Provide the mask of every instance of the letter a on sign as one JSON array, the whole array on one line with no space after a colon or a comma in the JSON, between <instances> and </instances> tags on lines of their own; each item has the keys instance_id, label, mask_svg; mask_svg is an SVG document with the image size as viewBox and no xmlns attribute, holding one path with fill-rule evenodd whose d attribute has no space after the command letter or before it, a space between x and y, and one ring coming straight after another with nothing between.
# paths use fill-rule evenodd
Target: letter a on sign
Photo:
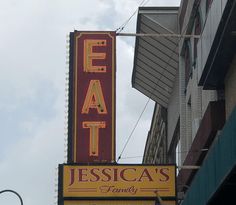
<instances>
[{"instance_id":1,"label":"letter a on sign","mask_svg":"<svg viewBox=\"0 0 236 205\"><path fill-rule=\"evenodd\" d=\"M103 95L102 91L102 87L101 86L100 81L96 80L91 80L89 85L87 93L85 99L84 104L82 109L82 113L84 113L88 114L90 108L95 108L99 114L107 114L107 111Z\"/></svg>"},{"instance_id":2,"label":"letter a on sign","mask_svg":"<svg viewBox=\"0 0 236 205\"><path fill-rule=\"evenodd\" d=\"M81 163L92 163L90 162L98 163L115 162L115 40L116 32L85 32L75 31L70 34L70 49L69 96L68 144L68 162Z\"/></svg>"}]
</instances>

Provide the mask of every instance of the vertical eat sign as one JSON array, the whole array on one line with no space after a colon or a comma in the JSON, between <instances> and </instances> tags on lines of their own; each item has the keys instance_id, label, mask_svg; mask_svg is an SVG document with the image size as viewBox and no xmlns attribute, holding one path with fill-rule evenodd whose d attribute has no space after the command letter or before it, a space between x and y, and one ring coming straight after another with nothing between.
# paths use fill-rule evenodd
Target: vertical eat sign
<instances>
[{"instance_id":1,"label":"vertical eat sign","mask_svg":"<svg viewBox=\"0 0 236 205\"><path fill-rule=\"evenodd\" d=\"M70 60L69 113L68 158L68 162L85 163L95 162L99 163L110 162L115 162L115 71L115 32L82 32L76 31L70 34Z\"/></svg>"}]
</instances>

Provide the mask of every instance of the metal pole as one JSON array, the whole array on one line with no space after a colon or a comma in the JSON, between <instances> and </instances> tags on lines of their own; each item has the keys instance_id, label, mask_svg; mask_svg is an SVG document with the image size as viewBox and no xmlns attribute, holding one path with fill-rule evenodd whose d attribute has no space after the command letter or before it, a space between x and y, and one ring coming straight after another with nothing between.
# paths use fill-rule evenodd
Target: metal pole
<instances>
[{"instance_id":1,"label":"metal pole","mask_svg":"<svg viewBox=\"0 0 236 205\"><path fill-rule=\"evenodd\" d=\"M190 35L184 34L186 35L176 34L168 34L152 33L118 33L115 35L120 36L136 37L167 37L182 38L198 38L199 40L200 36L201 35Z\"/></svg>"},{"instance_id":2,"label":"metal pole","mask_svg":"<svg viewBox=\"0 0 236 205\"><path fill-rule=\"evenodd\" d=\"M163 202L159 194L158 195L158 191L155 191L156 197L157 195L159 205L163 205Z\"/></svg>"},{"instance_id":3,"label":"metal pole","mask_svg":"<svg viewBox=\"0 0 236 205\"><path fill-rule=\"evenodd\" d=\"M19 200L20 198L21 205L23 205L23 201L21 197L16 191L10 190L2 190L1 192L0 190L0 194L7 192L9 192L13 193L18 196Z\"/></svg>"},{"instance_id":4,"label":"metal pole","mask_svg":"<svg viewBox=\"0 0 236 205\"><path fill-rule=\"evenodd\" d=\"M182 166L177 166L178 169L200 169L201 167L200 166L190 165L184 165Z\"/></svg>"}]
</instances>

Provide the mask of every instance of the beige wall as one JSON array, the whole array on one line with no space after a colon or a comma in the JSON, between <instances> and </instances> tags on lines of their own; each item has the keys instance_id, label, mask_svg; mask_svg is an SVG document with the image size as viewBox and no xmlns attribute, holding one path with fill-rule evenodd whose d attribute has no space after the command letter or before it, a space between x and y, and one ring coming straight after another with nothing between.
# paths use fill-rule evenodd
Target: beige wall
<instances>
[{"instance_id":1,"label":"beige wall","mask_svg":"<svg viewBox=\"0 0 236 205\"><path fill-rule=\"evenodd\" d=\"M226 113L226 118L227 120L236 105L236 56L235 54L232 64L230 66L229 70L225 78L225 95Z\"/></svg>"}]
</instances>

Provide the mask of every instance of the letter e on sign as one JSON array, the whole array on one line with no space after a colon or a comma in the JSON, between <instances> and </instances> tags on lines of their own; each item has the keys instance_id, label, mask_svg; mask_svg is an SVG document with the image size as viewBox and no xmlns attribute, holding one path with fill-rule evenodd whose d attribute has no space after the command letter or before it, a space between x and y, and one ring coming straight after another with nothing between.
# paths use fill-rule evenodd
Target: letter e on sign
<instances>
[{"instance_id":1,"label":"letter e on sign","mask_svg":"<svg viewBox=\"0 0 236 205\"><path fill-rule=\"evenodd\" d=\"M93 60L97 59L104 60L106 57L106 53L102 52L94 52L93 49L95 47L103 47L107 46L106 41L107 40L101 40L97 39L95 40L91 39L88 39L84 40L84 71L87 72L106 72L106 65L93 65Z\"/></svg>"}]
</instances>

